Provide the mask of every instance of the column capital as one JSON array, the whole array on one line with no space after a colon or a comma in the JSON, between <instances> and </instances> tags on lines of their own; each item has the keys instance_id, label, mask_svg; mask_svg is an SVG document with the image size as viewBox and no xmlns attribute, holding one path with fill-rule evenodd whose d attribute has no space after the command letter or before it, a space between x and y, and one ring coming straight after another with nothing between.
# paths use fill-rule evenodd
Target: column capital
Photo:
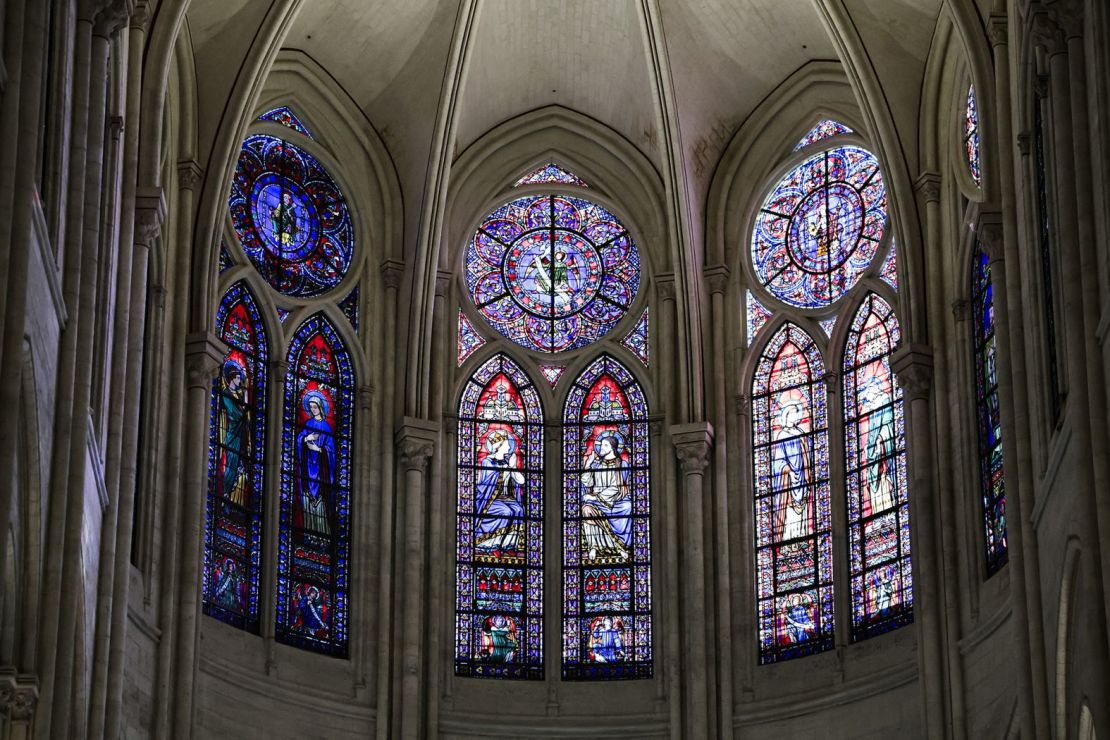
<instances>
[{"instance_id":1,"label":"column capital","mask_svg":"<svg viewBox=\"0 0 1110 740\"><path fill-rule=\"evenodd\" d=\"M1004 230L1002 213L998 211L983 211L979 215L976 227L976 234L981 248L987 256L990 263L1001 261L1004 257Z\"/></svg>"},{"instance_id":2,"label":"column capital","mask_svg":"<svg viewBox=\"0 0 1110 740\"><path fill-rule=\"evenodd\" d=\"M904 344L891 355L891 367L895 373L899 384L902 388L907 399L911 401L927 399L931 391L933 372L933 352L927 345L915 344Z\"/></svg>"},{"instance_id":3,"label":"column capital","mask_svg":"<svg viewBox=\"0 0 1110 740\"><path fill-rule=\"evenodd\" d=\"M395 434L395 443L400 464L407 471L424 471L434 453L438 437L439 425L431 421L405 416L397 428Z\"/></svg>"},{"instance_id":4,"label":"column capital","mask_svg":"<svg viewBox=\"0 0 1110 740\"><path fill-rule=\"evenodd\" d=\"M992 13L988 18L987 27L987 31L990 42L993 47L1002 46L1008 44L1008 21L1007 16L1003 13Z\"/></svg>"},{"instance_id":5,"label":"column capital","mask_svg":"<svg viewBox=\"0 0 1110 740\"><path fill-rule=\"evenodd\" d=\"M674 273L661 273L656 276L656 281L658 286L660 297L663 301L673 301L676 295L675 290L675 278Z\"/></svg>"},{"instance_id":6,"label":"column capital","mask_svg":"<svg viewBox=\"0 0 1110 740\"><path fill-rule=\"evenodd\" d=\"M131 16L134 11L134 0L99 0L93 4L101 6L95 15L93 34L104 38L109 38L117 32L128 25Z\"/></svg>"},{"instance_id":7,"label":"column capital","mask_svg":"<svg viewBox=\"0 0 1110 740\"><path fill-rule=\"evenodd\" d=\"M374 385L368 384L363 384L358 387L357 392L357 402L361 410L366 411L370 409L375 391Z\"/></svg>"},{"instance_id":8,"label":"column capital","mask_svg":"<svg viewBox=\"0 0 1110 740\"><path fill-rule=\"evenodd\" d=\"M185 347L185 365L188 384L190 388L207 388L216 376L228 352L228 347L220 338L210 331L190 333L186 338Z\"/></svg>"},{"instance_id":9,"label":"column capital","mask_svg":"<svg viewBox=\"0 0 1110 740\"><path fill-rule=\"evenodd\" d=\"M381 262L381 269L384 286L388 289L398 289L404 272L405 263L399 260L388 259Z\"/></svg>"},{"instance_id":10,"label":"column capital","mask_svg":"<svg viewBox=\"0 0 1110 740\"><path fill-rule=\"evenodd\" d=\"M33 717L37 703L39 694L37 677L31 674L19 674L11 667L0 668L0 713L7 715L12 722L22 723L27 722Z\"/></svg>"},{"instance_id":11,"label":"column capital","mask_svg":"<svg viewBox=\"0 0 1110 740\"><path fill-rule=\"evenodd\" d=\"M840 375L833 371L828 371L821 377L826 387L826 392L829 394L834 394L838 392L840 381Z\"/></svg>"},{"instance_id":12,"label":"column capital","mask_svg":"<svg viewBox=\"0 0 1110 740\"><path fill-rule=\"evenodd\" d=\"M683 474L699 474L703 473L708 464L714 436L713 427L708 421L671 426L670 433Z\"/></svg>"},{"instance_id":13,"label":"column capital","mask_svg":"<svg viewBox=\"0 0 1110 740\"><path fill-rule=\"evenodd\" d=\"M1042 4L1038 2L1031 5L1030 22L1030 32L1034 44L1045 49L1049 55L1055 55L1066 51L1066 42L1064 32L1051 12Z\"/></svg>"},{"instance_id":14,"label":"column capital","mask_svg":"<svg viewBox=\"0 0 1110 740\"><path fill-rule=\"evenodd\" d=\"M441 271L437 271L435 289L435 294L437 298L442 298L446 296L450 286L452 276L452 272L439 270Z\"/></svg>"},{"instance_id":15,"label":"column capital","mask_svg":"<svg viewBox=\"0 0 1110 740\"><path fill-rule=\"evenodd\" d=\"M150 0L136 0L135 7L131 15L130 24L131 29L145 31L152 16L152 13Z\"/></svg>"},{"instance_id":16,"label":"column capital","mask_svg":"<svg viewBox=\"0 0 1110 740\"><path fill-rule=\"evenodd\" d=\"M143 187L138 190L135 199L135 230L134 239L136 244L151 248L154 242L160 234L162 225L165 219L167 208L164 192L161 187Z\"/></svg>"},{"instance_id":17,"label":"column capital","mask_svg":"<svg viewBox=\"0 0 1110 740\"><path fill-rule=\"evenodd\" d=\"M953 316L956 322L962 322L968 319L970 307L970 301L963 299L959 299L952 302L951 307Z\"/></svg>"},{"instance_id":18,"label":"column capital","mask_svg":"<svg viewBox=\"0 0 1110 740\"><path fill-rule=\"evenodd\" d=\"M1019 151L1023 156L1029 156L1032 150L1032 134L1029 132L1022 132L1017 135L1016 140Z\"/></svg>"},{"instance_id":19,"label":"column capital","mask_svg":"<svg viewBox=\"0 0 1110 740\"><path fill-rule=\"evenodd\" d=\"M119 142L125 128L125 121L123 116L116 115L109 117L108 125L110 137L115 142Z\"/></svg>"},{"instance_id":20,"label":"column capital","mask_svg":"<svg viewBox=\"0 0 1110 740\"><path fill-rule=\"evenodd\" d=\"M188 159L177 162L177 170L179 186L184 190L197 191L203 181L204 173L203 169L196 160Z\"/></svg>"},{"instance_id":21,"label":"column capital","mask_svg":"<svg viewBox=\"0 0 1110 740\"><path fill-rule=\"evenodd\" d=\"M914 186L915 190L924 203L939 202L940 197L941 177L937 172L926 171L921 173L915 181Z\"/></svg>"},{"instance_id":22,"label":"column capital","mask_svg":"<svg viewBox=\"0 0 1110 740\"><path fill-rule=\"evenodd\" d=\"M727 265L721 264L705 268L704 273L703 272L710 294L721 294L726 293L730 271Z\"/></svg>"},{"instance_id":23,"label":"column capital","mask_svg":"<svg viewBox=\"0 0 1110 740\"><path fill-rule=\"evenodd\" d=\"M286 357L282 356L278 357L271 357L270 363L269 363L272 376L276 378L284 378L287 376L290 365Z\"/></svg>"},{"instance_id":24,"label":"column capital","mask_svg":"<svg viewBox=\"0 0 1110 740\"><path fill-rule=\"evenodd\" d=\"M737 415L746 419L750 413L750 397L746 394L737 394L734 399L735 408Z\"/></svg>"}]
</instances>

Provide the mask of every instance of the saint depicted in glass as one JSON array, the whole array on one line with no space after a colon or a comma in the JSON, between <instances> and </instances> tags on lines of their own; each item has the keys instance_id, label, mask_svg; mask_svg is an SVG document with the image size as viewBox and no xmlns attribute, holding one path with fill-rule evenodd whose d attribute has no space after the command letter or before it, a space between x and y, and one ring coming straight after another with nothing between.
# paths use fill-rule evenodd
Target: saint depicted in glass
<instances>
[{"instance_id":1,"label":"saint depicted in glass","mask_svg":"<svg viewBox=\"0 0 1110 740\"><path fill-rule=\"evenodd\" d=\"M909 485L906 468L905 423L901 389L896 385L890 366L890 356L901 340L898 322L892 307L877 294L868 294L853 319L845 347L843 386L849 537L849 567L852 589L852 636L855 641L912 622L912 584L910 538Z\"/></svg>"},{"instance_id":2,"label":"saint depicted in glass","mask_svg":"<svg viewBox=\"0 0 1110 740\"><path fill-rule=\"evenodd\" d=\"M542 413L537 392L526 374L505 355L497 355L480 366L468 381L460 403L459 422L455 671L457 675L508 678L543 679L543 438Z\"/></svg>"},{"instance_id":3,"label":"saint depicted in glass","mask_svg":"<svg viewBox=\"0 0 1110 740\"><path fill-rule=\"evenodd\" d=\"M569 679L643 678L652 676L648 407L641 389L627 369L609 356L601 356L580 375L568 396L564 413L564 566L563 677Z\"/></svg>"},{"instance_id":4,"label":"saint depicted in glass","mask_svg":"<svg viewBox=\"0 0 1110 740\"><path fill-rule=\"evenodd\" d=\"M290 370L286 381L282 459L282 494L279 523L277 611L277 637L278 641L337 656L346 656L348 632L352 420L354 405L354 374L349 355L331 322L320 313L304 322L291 340L288 357Z\"/></svg>"},{"instance_id":5,"label":"saint depicted in glass","mask_svg":"<svg viewBox=\"0 0 1110 740\"><path fill-rule=\"evenodd\" d=\"M257 304L244 283L236 283L225 295L217 312L216 328L228 351L213 387L211 413L209 460L209 483L206 512L203 588L205 613L219 618L235 626L257 632L259 616L258 592L261 539L261 500L263 491L268 347Z\"/></svg>"},{"instance_id":6,"label":"saint depicted in glass","mask_svg":"<svg viewBox=\"0 0 1110 740\"><path fill-rule=\"evenodd\" d=\"M315 297L335 288L343 278L351 264L354 250L354 232L345 199L331 176L314 156L294 144L269 135L252 135L244 141L229 196L229 208L237 235L247 256L270 285L283 294L296 297Z\"/></svg>"},{"instance_id":7,"label":"saint depicted in glass","mask_svg":"<svg viewBox=\"0 0 1110 740\"><path fill-rule=\"evenodd\" d=\"M817 153L807 158L785 175L767 196L757 217L752 237L753 267L762 285L776 298L794 307L817 309L831 305L855 285L875 256L886 227L887 211L886 192L878 162L870 152L857 146L843 145Z\"/></svg>"},{"instance_id":8,"label":"saint depicted in glass","mask_svg":"<svg viewBox=\"0 0 1110 740\"><path fill-rule=\"evenodd\" d=\"M752 402L757 570L757 594L761 663L770 663L832 648L834 617L832 573L827 411L824 370L820 352L810 336L796 325L786 324L772 337L761 354L753 382Z\"/></svg>"},{"instance_id":9,"label":"saint depicted in glass","mask_svg":"<svg viewBox=\"0 0 1110 740\"><path fill-rule=\"evenodd\" d=\"M979 457L979 473L985 525L987 574L993 574L1008 561L1005 483L996 359L997 350L991 269L988 258L977 242L972 267L973 338Z\"/></svg>"},{"instance_id":10,"label":"saint depicted in glass","mask_svg":"<svg viewBox=\"0 0 1110 740\"><path fill-rule=\"evenodd\" d=\"M601 206L581 198L558 195L541 195L515 199L489 214L480 225L466 252L466 277L469 293L480 312L499 333L524 347L543 352L556 352L588 346L614 328L635 299L640 283L640 257L629 233L614 215Z\"/></svg>"}]
</instances>

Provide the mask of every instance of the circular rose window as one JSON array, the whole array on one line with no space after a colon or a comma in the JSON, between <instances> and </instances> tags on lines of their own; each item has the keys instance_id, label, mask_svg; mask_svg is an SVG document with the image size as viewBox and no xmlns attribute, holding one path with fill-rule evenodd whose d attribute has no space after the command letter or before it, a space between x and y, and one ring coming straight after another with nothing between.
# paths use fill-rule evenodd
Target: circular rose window
<instances>
[{"instance_id":1,"label":"circular rose window","mask_svg":"<svg viewBox=\"0 0 1110 740\"><path fill-rule=\"evenodd\" d=\"M854 286L875 256L884 232L887 217L886 192L877 160L869 151L855 146L842 146L810 156L784 176L767 197L757 217L752 239L753 267L763 286L779 300L800 308L823 308L833 303Z\"/></svg>"},{"instance_id":2,"label":"circular rose window","mask_svg":"<svg viewBox=\"0 0 1110 740\"><path fill-rule=\"evenodd\" d=\"M496 330L519 345L543 352L556 352L584 347L609 332L620 321L637 294L640 278L639 253L629 234L613 214L595 203L579 198L554 195L542 195L515 199L486 216L470 243L466 255L466 283L475 305Z\"/></svg>"},{"instance_id":3,"label":"circular rose window","mask_svg":"<svg viewBox=\"0 0 1110 740\"><path fill-rule=\"evenodd\" d=\"M337 185L315 157L295 145L273 136L257 135L247 138L242 147L229 198L229 208L238 237L248 257L270 285L283 294L296 297L317 297L337 286L347 272L353 256L354 238L349 212L344 198Z\"/></svg>"}]
</instances>

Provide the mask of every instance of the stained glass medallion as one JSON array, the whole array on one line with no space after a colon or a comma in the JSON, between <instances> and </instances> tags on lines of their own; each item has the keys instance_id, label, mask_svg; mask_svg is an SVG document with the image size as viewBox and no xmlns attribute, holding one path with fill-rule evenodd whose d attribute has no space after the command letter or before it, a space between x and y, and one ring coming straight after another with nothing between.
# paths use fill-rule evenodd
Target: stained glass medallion
<instances>
[{"instance_id":1,"label":"stained glass medallion","mask_svg":"<svg viewBox=\"0 0 1110 740\"><path fill-rule=\"evenodd\" d=\"M846 126L830 119L823 119L816 124L797 144L794 151L798 151L820 141L844 134L849 134L853 131Z\"/></svg>"},{"instance_id":2,"label":"stained glass medallion","mask_svg":"<svg viewBox=\"0 0 1110 740\"><path fill-rule=\"evenodd\" d=\"M457 365L461 366L473 353L486 343L467 318L460 308L458 315Z\"/></svg>"},{"instance_id":3,"label":"stained glass medallion","mask_svg":"<svg viewBox=\"0 0 1110 740\"><path fill-rule=\"evenodd\" d=\"M236 232L246 254L264 279L277 291L293 297L315 297L335 288L347 273L354 254L354 232L346 201L338 186L319 161L304 149L282 139L267 135L252 135L243 143L229 198L229 208Z\"/></svg>"},{"instance_id":4,"label":"stained glass medallion","mask_svg":"<svg viewBox=\"0 0 1110 740\"><path fill-rule=\"evenodd\" d=\"M628 370L608 355L596 359L575 381L565 404L563 451L563 678L575 680L648 678L652 676L651 562L648 407L641 388Z\"/></svg>"},{"instance_id":5,"label":"stained glass medallion","mask_svg":"<svg viewBox=\"0 0 1110 740\"><path fill-rule=\"evenodd\" d=\"M496 355L482 364L468 380L459 405L458 438L455 675L497 678L543 679L543 417L538 395L528 376L505 355Z\"/></svg>"},{"instance_id":6,"label":"stained glass medallion","mask_svg":"<svg viewBox=\"0 0 1110 740\"><path fill-rule=\"evenodd\" d=\"M965 154L971 175L976 185L981 186L982 175L981 166L979 121L975 89L973 85L968 89L963 123L964 127L963 137Z\"/></svg>"},{"instance_id":7,"label":"stained glass medallion","mask_svg":"<svg viewBox=\"0 0 1110 740\"><path fill-rule=\"evenodd\" d=\"M515 182L514 187L533 184L561 184L572 185L587 188L587 184L577 176L554 163L549 163L534 170Z\"/></svg>"},{"instance_id":8,"label":"stained glass medallion","mask_svg":"<svg viewBox=\"0 0 1110 740\"><path fill-rule=\"evenodd\" d=\"M891 306L876 294L869 294L853 317L847 341L843 369L843 398L845 425L845 467L847 475L849 570L851 588L852 640L860 640L909 623L913 618L913 590L910 544L909 480L906 465L905 421L902 394L890 366L890 357L901 340L899 324Z\"/></svg>"},{"instance_id":9,"label":"stained glass medallion","mask_svg":"<svg viewBox=\"0 0 1110 740\"><path fill-rule=\"evenodd\" d=\"M202 589L204 613L248 631L259 631L259 589L266 438L268 346L258 305L243 282L233 285L224 296L217 313L216 330L228 349L211 395L208 493L205 511L205 540Z\"/></svg>"},{"instance_id":10,"label":"stained glass medallion","mask_svg":"<svg viewBox=\"0 0 1110 740\"><path fill-rule=\"evenodd\" d=\"M645 367L649 365L650 356L649 351L649 321L648 308L643 313L633 329L620 343L635 354Z\"/></svg>"},{"instance_id":11,"label":"stained glass medallion","mask_svg":"<svg viewBox=\"0 0 1110 740\"><path fill-rule=\"evenodd\" d=\"M833 647L834 619L827 393L820 350L808 333L790 322L775 332L759 359L752 384L752 441L754 453L756 588L761 663L767 664L825 650Z\"/></svg>"},{"instance_id":12,"label":"stained glass medallion","mask_svg":"<svg viewBox=\"0 0 1110 740\"><path fill-rule=\"evenodd\" d=\"M566 370L566 366L547 364L540 364L539 367L541 373L553 389L556 386Z\"/></svg>"},{"instance_id":13,"label":"stained glass medallion","mask_svg":"<svg viewBox=\"0 0 1110 740\"><path fill-rule=\"evenodd\" d=\"M640 255L628 231L613 214L601 206L581 198L556 195L540 195L515 199L488 214L470 242L466 254L466 278L468 291L479 311L500 334L522 346L541 352L557 352L585 347L615 328L635 298L640 284Z\"/></svg>"},{"instance_id":14,"label":"stained glass medallion","mask_svg":"<svg viewBox=\"0 0 1110 740\"><path fill-rule=\"evenodd\" d=\"M755 296L749 289L746 293L747 331L748 347L754 342L756 336L761 329L772 317L771 313Z\"/></svg>"},{"instance_id":15,"label":"stained glass medallion","mask_svg":"<svg viewBox=\"0 0 1110 740\"><path fill-rule=\"evenodd\" d=\"M288 106L280 106L269 111L261 115L258 120L275 122L301 134L309 138L314 138L310 132Z\"/></svg>"},{"instance_id":16,"label":"stained glass medallion","mask_svg":"<svg viewBox=\"0 0 1110 740\"><path fill-rule=\"evenodd\" d=\"M851 145L832 148L809 156L785 175L766 198L758 215L752 238L752 259L756 274L764 286L779 300L799 308L819 309L831 305L855 285L876 254L886 226L888 199L877 159L865 149Z\"/></svg>"}]
</instances>

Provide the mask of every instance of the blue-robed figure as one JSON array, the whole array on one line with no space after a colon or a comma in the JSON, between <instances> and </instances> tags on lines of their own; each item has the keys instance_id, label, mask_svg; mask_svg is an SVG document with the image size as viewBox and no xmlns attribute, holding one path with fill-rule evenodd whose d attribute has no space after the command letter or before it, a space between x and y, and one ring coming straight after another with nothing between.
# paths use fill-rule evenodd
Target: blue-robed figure
<instances>
[{"instance_id":1,"label":"blue-robed figure","mask_svg":"<svg viewBox=\"0 0 1110 740\"><path fill-rule=\"evenodd\" d=\"M788 540L811 534L813 517L811 490L812 473L809 445L802 423L806 416L805 406L801 398L787 394L779 400L776 418L777 425L771 449L772 489L775 495L775 537L780 540Z\"/></svg>"},{"instance_id":2,"label":"blue-robed figure","mask_svg":"<svg viewBox=\"0 0 1110 740\"><path fill-rule=\"evenodd\" d=\"M323 393L312 389L303 395L302 404L309 416L297 436L296 449L300 475L300 527L321 534L330 534L325 497L335 483L336 453L333 431L327 420L329 401Z\"/></svg>"},{"instance_id":3,"label":"blue-robed figure","mask_svg":"<svg viewBox=\"0 0 1110 740\"><path fill-rule=\"evenodd\" d=\"M623 640L623 623L619 620L607 616L596 619L592 627L589 641L591 662L607 663L619 661L625 659Z\"/></svg>"},{"instance_id":4,"label":"blue-robed figure","mask_svg":"<svg viewBox=\"0 0 1110 740\"><path fill-rule=\"evenodd\" d=\"M294 606L295 614L294 627L299 627L309 633L319 635L326 633L328 629L324 599L320 589L315 586L303 586L294 593Z\"/></svg>"},{"instance_id":5,"label":"blue-robed figure","mask_svg":"<svg viewBox=\"0 0 1110 740\"><path fill-rule=\"evenodd\" d=\"M625 440L621 434L613 429L597 434L592 453L586 461L586 468L581 477L583 491L581 508L583 548L587 555L587 561L627 561L630 557L633 536L632 525L632 512L633 504L629 483L629 472L623 459Z\"/></svg>"},{"instance_id":6,"label":"blue-robed figure","mask_svg":"<svg viewBox=\"0 0 1110 740\"><path fill-rule=\"evenodd\" d=\"M524 483L524 475L513 466L516 442L504 429L494 429L485 440L486 456L482 462L482 469L476 488L476 511L479 515L475 528L475 543L479 552L488 553L498 557L503 553L515 553L519 550L522 521L524 511L520 496L521 487Z\"/></svg>"}]
</instances>

